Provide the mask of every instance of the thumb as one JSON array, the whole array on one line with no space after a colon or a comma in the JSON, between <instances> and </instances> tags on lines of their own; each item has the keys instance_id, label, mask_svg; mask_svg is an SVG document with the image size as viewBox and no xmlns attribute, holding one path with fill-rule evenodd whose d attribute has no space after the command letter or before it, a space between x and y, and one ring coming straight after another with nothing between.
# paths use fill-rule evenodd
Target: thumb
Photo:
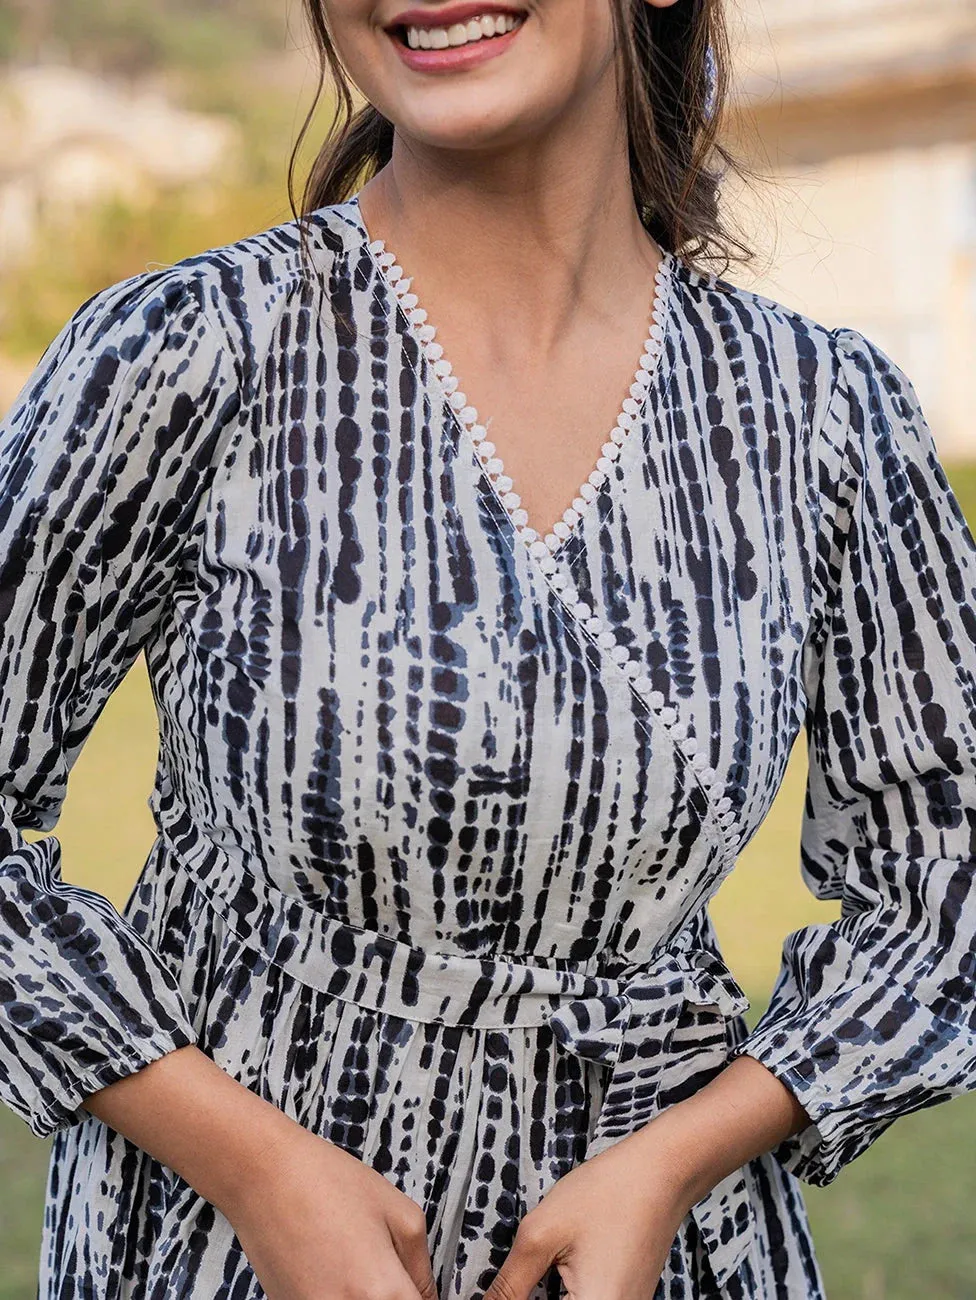
<instances>
[{"instance_id":1,"label":"thumb","mask_svg":"<svg viewBox=\"0 0 976 1300\"><path fill-rule=\"evenodd\" d=\"M547 1233L528 1217L521 1221L508 1256L485 1293L485 1300L527 1300L531 1291L542 1278L554 1261L557 1249Z\"/></svg>"}]
</instances>

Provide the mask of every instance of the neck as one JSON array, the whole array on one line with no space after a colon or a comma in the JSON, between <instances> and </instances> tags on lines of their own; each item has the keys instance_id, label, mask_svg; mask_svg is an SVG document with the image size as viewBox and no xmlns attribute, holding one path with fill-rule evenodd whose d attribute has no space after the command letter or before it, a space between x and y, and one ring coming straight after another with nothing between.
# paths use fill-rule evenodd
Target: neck
<instances>
[{"instance_id":1,"label":"neck","mask_svg":"<svg viewBox=\"0 0 976 1300\"><path fill-rule=\"evenodd\" d=\"M513 149L450 151L432 149L396 134L391 161L359 192L363 219L374 238L383 238L427 290L460 286L465 299L518 333L530 329L535 340L558 337L579 312L602 314L640 283L650 283L661 253L641 224L632 193L626 137L614 114L589 114L590 127L581 120L564 130L548 128L543 139Z\"/></svg>"}]
</instances>

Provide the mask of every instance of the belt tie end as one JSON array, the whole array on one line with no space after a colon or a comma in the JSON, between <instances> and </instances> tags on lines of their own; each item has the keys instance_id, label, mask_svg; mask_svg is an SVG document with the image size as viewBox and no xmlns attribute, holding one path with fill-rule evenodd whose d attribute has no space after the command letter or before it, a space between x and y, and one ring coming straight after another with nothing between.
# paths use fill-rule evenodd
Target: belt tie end
<instances>
[{"instance_id":1,"label":"belt tie end","mask_svg":"<svg viewBox=\"0 0 976 1300\"><path fill-rule=\"evenodd\" d=\"M726 1023L749 1007L748 998L717 954L704 947L668 952L649 966L636 969L620 980L610 981L611 991L569 1001L552 1013L548 1020L557 1043L580 1058L610 1069L603 1097L587 1147L587 1159L642 1127L664 1108L662 1101L679 1086L701 1077L701 1086L728 1062L729 1040ZM754 1241L755 1210L750 1193L746 1167L726 1177L691 1209L717 1285L722 1285L739 1267ZM686 1007L691 1014L678 1042L674 1036Z\"/></svg>"}]
</instances>

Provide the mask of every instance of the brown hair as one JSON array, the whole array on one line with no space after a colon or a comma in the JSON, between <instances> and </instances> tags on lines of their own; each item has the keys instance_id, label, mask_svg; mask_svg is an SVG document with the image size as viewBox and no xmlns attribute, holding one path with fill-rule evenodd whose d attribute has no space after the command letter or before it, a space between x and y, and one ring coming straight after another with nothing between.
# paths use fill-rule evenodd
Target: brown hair
<instances>
[{"instance_id":1,"label":"brown hair","mask_svg":"<svg viewBox=\"0 0 976 1300\"><path fill-rule=\"evenodd\" d=\"M750 263L754 252L726 225L719 203L720 185L727 172L749 173L718 138L730 84L730 48L723 0L679 0L669 8L658 8L642 0L611 0L615 31L622 62L623 99L628 124L630 167L635 201L644 226L661 247L681 255L687 262L724 274L732 262ZM304 11L318 51L320 75L315 101L304 122L289 166L289 189L296 218L349 197L391 159L395 127L372 104L354 109L352 88L328 31L324 0L303 0ZM336 87L336 107L329 133L312 166L298 206L294 193L298 158L329 75ZM709 76L709 49L713 71Z\"/></svg>"}]
</instances>

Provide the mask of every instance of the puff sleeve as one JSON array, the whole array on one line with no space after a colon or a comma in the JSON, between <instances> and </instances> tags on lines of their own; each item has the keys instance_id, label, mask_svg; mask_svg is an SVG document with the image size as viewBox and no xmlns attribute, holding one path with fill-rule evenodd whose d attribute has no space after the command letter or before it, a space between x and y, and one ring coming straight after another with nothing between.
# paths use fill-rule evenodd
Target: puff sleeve
<instances>
[{"instance_id":1,"label":"puff sleeve","mask_svg":"<svg viewBox=\"0 0 976 1300\"><path fill-rule=\"evenodd\" d=\"M196 1038L172 973L107 899L61 880L61 845L54 835L26 843L23 829L50 830L57 822L70 770L106 701L163 615L193 538L195 517L241 407L237 370L218 329L208 323L203 286L172 268L135 277L99 293L80 308L48 349L0 429L0 1098L41 1137L85 1118L77 1109L86 1096Z\"/></svg>"},{"instance_id":2,"label":"puff sleeve","mask_svg":"<svg viewBox=\"0 0 976 1300\"><path fill-rule=\"evenodd\" d=\"M948 482L912 384L894 362L856 330L831 330L836 372L821 442L839 453L829 475L835 497L828 528L829 572L822 619L805 647L803 664L809 772L802 826L800 874L817 898L841 900L839 920L799 928L784 939L781 965L769 1007L733 1055L748 1054L763 1063L791 1089L814 1122L773 1152L787 1169L812 1185L826 1185L897 1118L976 1088L976 543Z\"/></svg>"}]
</instances>

